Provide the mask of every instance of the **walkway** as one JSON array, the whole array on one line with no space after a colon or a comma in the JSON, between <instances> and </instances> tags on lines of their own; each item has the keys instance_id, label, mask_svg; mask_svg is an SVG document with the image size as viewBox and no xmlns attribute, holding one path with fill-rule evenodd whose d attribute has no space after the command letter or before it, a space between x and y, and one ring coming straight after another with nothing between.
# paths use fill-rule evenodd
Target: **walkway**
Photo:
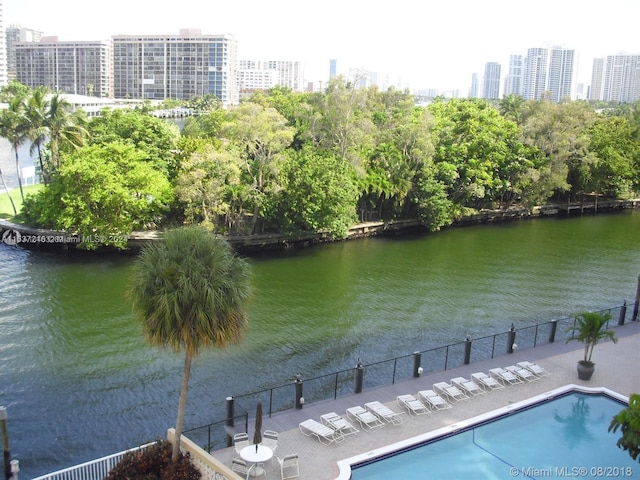
<instances>
[{"instance_id":1,"label":"walkway","mask_svg":"<svg viewBox=\"0 0 640 480\"><path fill-rule=\"evenodd\" d=\"M596 372L589 382L578 380L576 372L576 362L582 358L583 350L578 342L549 344L484 361L474 362L469 365L374 389L332 400L305 405L303 409L284 412L263 420L263 428L280 432L279 445L276 453L281 457L291 453L299 453L300 477L306 480L334 480L338 475L338 461L465 420L554 389L569 384L582 385L588 387L606 387L625 396L640 392L640 377L635 373L640 361L640 322L634 322L615 329L619 341L616 345L610 342L599 344L594 351L593 359L596 363ZM537 362L552 374L530 383L508 387L459 403L452 408L432 415L414 417L404 414L404 424L397 426L391 425L346 437L342 444L323 446L315 438L304 436L298 429L298 423L310 418L320 421L320 415L334 411L343 415L347 408L374 400L379 400L395 410L400 410L395 401L397 395L409 393L416 395L418 391L431 388L435 382L447 381L458 376L469 377L471 373L514 364L525 360ZM236 456L233 447L211 453L230 467L232 458ZM278 462L274 459L273 464L266 464L266 479L280 479ZM250 420L250 439L253 434Z\"/></svg>"}]
</instances>

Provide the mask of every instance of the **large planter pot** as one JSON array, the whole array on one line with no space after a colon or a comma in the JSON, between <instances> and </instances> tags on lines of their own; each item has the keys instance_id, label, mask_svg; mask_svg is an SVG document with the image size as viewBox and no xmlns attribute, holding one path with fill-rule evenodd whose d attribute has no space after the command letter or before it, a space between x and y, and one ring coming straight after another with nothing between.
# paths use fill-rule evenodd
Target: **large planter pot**
<instances>
[{"instance_id":1,"label":"large planter pot","mask_svg":"<svg viewBox=\"0 0 640 480\"><path fill-rule=\"evenodd\" d=\"M587 381L590 380L594 372L595 368L595 364L591 362L580 361L577 365L577 371L579 380L583 380Z\"/></svg>"}]
</instances>

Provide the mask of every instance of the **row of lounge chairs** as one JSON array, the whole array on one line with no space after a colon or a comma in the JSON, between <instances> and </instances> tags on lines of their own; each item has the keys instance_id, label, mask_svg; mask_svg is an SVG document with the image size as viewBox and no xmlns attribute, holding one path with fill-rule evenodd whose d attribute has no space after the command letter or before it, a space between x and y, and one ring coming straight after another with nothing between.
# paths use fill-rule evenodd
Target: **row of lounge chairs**
<instances>
[{"instance_id":1,"label":"row of lounge chairs","mask_svg":"<svg viewBox=\"0 0 640 480\"><path fill-rule=\"evenodd\" d=\"M406 394L397 396L397 404L411 416L424 415L450 408L453 404L493 390L502 389L507 386L536 380L549 374L543 367L531 362L520 362L515 365L491 369L488 375L483 372L472 373L470 378L458 377L452 379L451 383L443 382L435 383L432 389L419 391L417 396ZM299 424L300 431L307 436L314 436L324 445L342 442L347 435L356 434L360 431L351 422L356 422L364 431L390 424L398 425L404 422L402 416L405 412L397 412L378 401L373 401L361 406L354 406L346 410L346 418L333 412L321 416L321 422L309 419Z\"/></svg>"}]
</instances>

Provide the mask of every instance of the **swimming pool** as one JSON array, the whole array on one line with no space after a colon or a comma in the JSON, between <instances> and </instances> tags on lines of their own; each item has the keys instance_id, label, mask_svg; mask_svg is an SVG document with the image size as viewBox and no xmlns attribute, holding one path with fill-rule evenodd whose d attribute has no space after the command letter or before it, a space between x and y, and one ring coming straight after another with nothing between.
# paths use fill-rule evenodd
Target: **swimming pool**
<instances>
[{"instance_id":1,"label":"swimming pool","mask_svg":"<svg viewBox=\"0 0 640 480\"><path fill-rule=\"evenodd\" d=\"M613 477L640 478L640 465L615 445L619 434L609 434L608 429L611 418L626 406L617 395L602 388L595 392L588 389L564 388L509 408L492 412L489 418L472 419L463 430L383 453L373 460L359 461L355 456L350 463L352 480L373 480L395 478L409 479L429 477L437 479L476 478L488 479L527 478L555 478L578 477L584 478Z\"/></svg>"}]
</instances>

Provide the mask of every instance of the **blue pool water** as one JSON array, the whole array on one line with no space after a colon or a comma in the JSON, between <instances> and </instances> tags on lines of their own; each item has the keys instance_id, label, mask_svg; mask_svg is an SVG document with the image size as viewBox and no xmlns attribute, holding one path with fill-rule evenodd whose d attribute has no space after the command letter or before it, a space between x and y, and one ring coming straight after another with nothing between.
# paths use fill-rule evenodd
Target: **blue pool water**
<instances>
[{"instance_id":1,"label":"blue pool water","mask_svg":"<svg viewBox=\"0 0 640 480\"><path fill-rule=\"evenodd\" d=\"M454 479L471 478L494 479L525 478L529 479L574 477L579 478L640 478L640 464L616 446L616 442L620 435L607 432L610 421L625 405L607 396L578 393L570 394L509 414L498 419L380 460L352 467L352 480L403 479Z\"/></svg>"}]
</instances>

